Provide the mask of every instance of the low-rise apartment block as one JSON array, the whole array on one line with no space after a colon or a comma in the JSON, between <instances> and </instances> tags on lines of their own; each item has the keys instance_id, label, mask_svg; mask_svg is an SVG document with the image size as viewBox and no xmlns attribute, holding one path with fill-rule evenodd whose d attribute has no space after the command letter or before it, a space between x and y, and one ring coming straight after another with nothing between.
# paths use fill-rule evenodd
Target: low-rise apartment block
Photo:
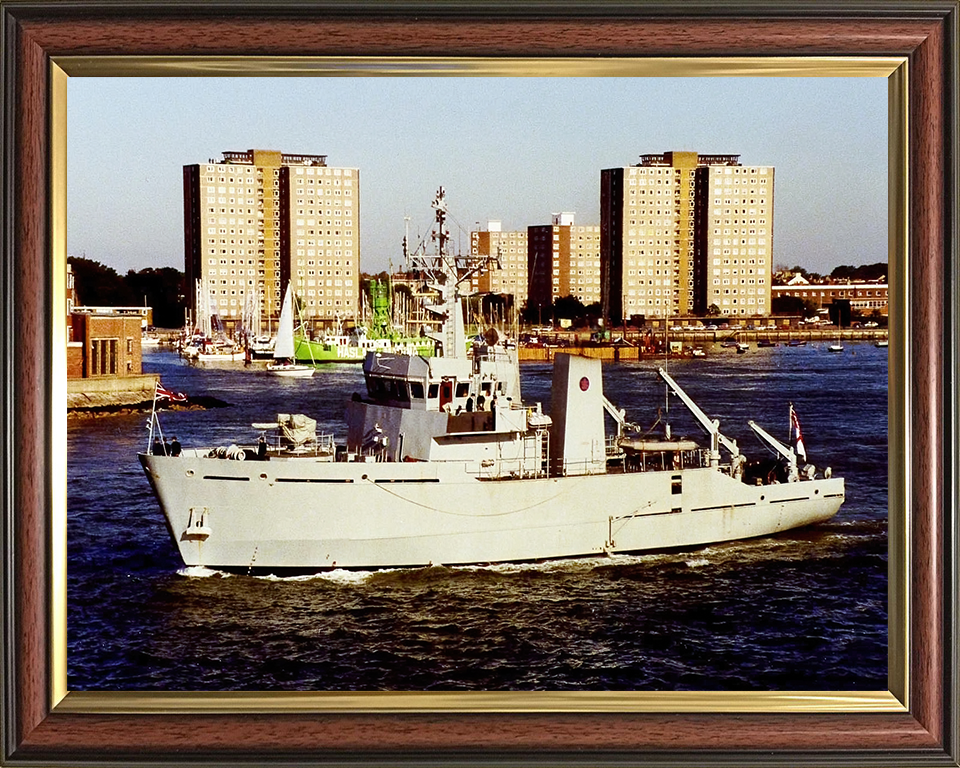
<instances>
[{"instance_id":1,"label":"low-rise apartment block","mask_svg":"<svg viewBox=\"0 0 960 768\"><path fill-rule=\"evenodd\" d=\"M774 298L782 296L799 298L817 309L821 309L837 301L849 301L851 309L868 316L876 312L884 316L888 315L888 283L852 282L850 283L799 283L788 285L772 286L771 291Z\"/></svg>"}]
</instances>

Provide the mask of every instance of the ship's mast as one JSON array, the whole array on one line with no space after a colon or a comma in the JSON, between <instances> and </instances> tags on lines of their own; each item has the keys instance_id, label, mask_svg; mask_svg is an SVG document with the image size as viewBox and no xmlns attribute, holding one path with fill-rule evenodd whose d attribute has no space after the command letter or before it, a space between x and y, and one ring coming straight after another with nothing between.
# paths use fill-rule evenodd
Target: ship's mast
<instances>
[{"instance_id":1,"label":"ship's mast","mask_svg":"<svg viewBox=\"0 0 960 768\"><path fill-rule=\"evenodd\" d=\"M436 305L424 307L442 318L442 329L439 335L430 334L435 339L443 344L443 357L460 358L466 356L466 337L460 301L463 295L460 290L461 284L467 282L478 272L485 268L491 259L487 258L461 264L456 255L448 253L450 237L446 227L447 209L444 189L440 187L432 204L435 211L435 222L431 237L435 245L435 253L428 257L421 243L410 260L413 267L426 273L428 287L440 294L440 300Z\"/></svg>"}]
</instances>

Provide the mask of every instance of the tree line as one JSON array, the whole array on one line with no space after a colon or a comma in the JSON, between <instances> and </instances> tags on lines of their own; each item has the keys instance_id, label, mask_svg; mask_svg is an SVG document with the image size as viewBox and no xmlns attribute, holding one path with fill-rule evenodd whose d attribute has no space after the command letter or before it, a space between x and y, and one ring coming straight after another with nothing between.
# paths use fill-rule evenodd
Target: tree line
<instances>
[{"instance_id":1,"label":"tree line","mask_svg":"<svg viewBox=\"0 0 960 768\"><path fill-rule=\"evenodd\" d=\"M791 268L777 267L777 273L782 274L786 273L799 274L811 282L834 281L868 282L872 281L885 280L887 276L888 266L887 262L879 262L873 264L856 266L842 265L834 268L830 274L826 276L807 270L800 266L795 266Z\"/></svg>"},{"instance_id":2,"label":"tree line","mask_svg":"<svg viewBox=\"0 0 960 768\"><path fill-rule=\"evenodd\" d=\"M78 305L91 306L149 306L153 308L153 325L162 328L177 328L184 324L184 274L173 267L148 268L137 271L131 270L122 276L113 268L87 258L69 256L68 261L72 268Z\"/></svg>"}]
</instances>

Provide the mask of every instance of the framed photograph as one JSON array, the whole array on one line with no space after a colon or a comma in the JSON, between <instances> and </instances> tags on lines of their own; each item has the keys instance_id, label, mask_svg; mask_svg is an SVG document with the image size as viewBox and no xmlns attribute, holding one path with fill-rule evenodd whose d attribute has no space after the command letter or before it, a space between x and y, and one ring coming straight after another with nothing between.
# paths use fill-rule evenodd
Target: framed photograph
<instances>
[{"instance_id":1,"label":"framed photograph","mask_svg":"<svg viewBox=\"0 0 960 768\"><path fill-rule=\"evenodd\" d=\"M957 2L889 2L877 8L839 2L714 4L622 3L524 5L428 3L112 3L0 0L3 30L3 289L2 338L4 448L3 743L0 762L13 765L182 763L253 764L753 764L959 765L957 656L957 297ZM888 105L890 354L889 371L888 685L886 690L668 691L388 692L70 691L67 680L67 491L65 326L62 314L66 277L68 81L74 77L184 77L410 76L562 77L871 77L886 80Z\"/></svg>"}]
</instances>

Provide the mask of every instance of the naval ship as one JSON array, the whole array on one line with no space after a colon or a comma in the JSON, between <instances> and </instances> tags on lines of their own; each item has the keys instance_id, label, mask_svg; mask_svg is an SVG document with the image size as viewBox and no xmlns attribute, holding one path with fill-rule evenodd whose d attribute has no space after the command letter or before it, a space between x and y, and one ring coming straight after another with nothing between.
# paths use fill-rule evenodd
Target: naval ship
<instances>
[{"instance_id":1,"label":"naval ship","mask_svg":"<svg viewBox=\"0 0 960 768\"><path fill-rule=\"evenodd\" d=\"M271 441L181 450L177 456L144 452L138 456L185 565L243 572L299 573L338 568L365 569L519 562L685 548L768 535L829 520L844 502L844 480L806 463L801 443L783 444L752 421L748 425L775 453L773 464L751 463L663 368L657 374L692 413L708 437L707 443L644 433L604 396L601 361L571 354L555 355L550 413L522 401L516 348L492 329L469 343L465 335L460 288L482 265L447 254L446 199L441 187L434 202L437 252L419 264L439 298L430 309L440 320L433 356L369 352L363 363L365 390L346 404L346 443L338 446L331 435L317 435L315 420L303 414L278 414L276 420L252 425L257 431L274 430ZM616 428L607 435L605 413Z\"/></svg>"}]
</instances>

